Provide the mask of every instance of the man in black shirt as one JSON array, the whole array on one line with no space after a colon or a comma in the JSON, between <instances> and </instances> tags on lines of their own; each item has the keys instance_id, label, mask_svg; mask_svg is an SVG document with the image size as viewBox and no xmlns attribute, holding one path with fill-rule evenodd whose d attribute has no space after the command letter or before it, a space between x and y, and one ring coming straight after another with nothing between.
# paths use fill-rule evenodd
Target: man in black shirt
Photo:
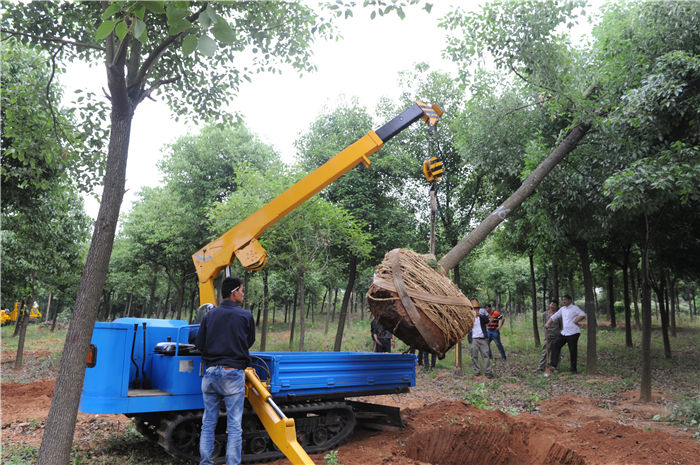
<instances>
[{"instance_id":1,"label":"man in black shirt","mask_svg":"<svg viewBox=\"0 0 700 465\"><path fill-rule=\"evenodd\" d=\"M202 359L206 366L206 372L202 380L202 389L204 404L204 410L200 440L200 465L213 465L212 456L214 449L214 436L219 414L220 401L224 401L227 413L228 440L226 450L226 465L237 465L241 463L242 430L241 425L245 392L245 369L250 363L249 349L255 341L255 326L252 314L238 305L243 302L243 289L241 279L228 277L222 281L221 290L222 301L220 306L204 314L196 339L196 345L202 354Z\"/></svg>"}]
</instances>

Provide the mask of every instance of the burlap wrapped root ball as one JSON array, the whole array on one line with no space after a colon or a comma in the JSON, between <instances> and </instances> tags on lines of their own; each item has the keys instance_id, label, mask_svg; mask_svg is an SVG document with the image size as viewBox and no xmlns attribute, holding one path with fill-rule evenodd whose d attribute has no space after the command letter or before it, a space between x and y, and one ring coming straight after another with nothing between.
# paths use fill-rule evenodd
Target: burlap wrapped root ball
<instances>
[{"instance_id":1,"label":"burlap wrapped root ball","mask_svg":"<svg viewBox=\"0 0 700 465\"><path fill-rule=\"evenodd\" d=\"M379 323L412 348L435 353L441 360L450 348L463 339L472 328L474 321L474 312L470 302L450 279L433 268L426 257L408 249L394 249L386 254L384 260L375 271L373 282L367 294L368 303L370 310Z\"/></svg>"}]
</instances>

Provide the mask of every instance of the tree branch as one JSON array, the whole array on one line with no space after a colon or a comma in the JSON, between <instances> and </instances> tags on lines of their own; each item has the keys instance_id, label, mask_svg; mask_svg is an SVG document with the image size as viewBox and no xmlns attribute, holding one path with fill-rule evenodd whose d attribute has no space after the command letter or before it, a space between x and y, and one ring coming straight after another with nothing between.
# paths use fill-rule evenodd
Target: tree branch
<instances>
[{"instance_id":1,"label":"tree branch","mask_svg":"<svg viewBox=\"0 0 700 465\"><path fill-rule=\"evenodd\" d=\"M572 99L568 96L546 86L542 84L533 82L525 77L520 72L516 70L512 63L509 63L508 66L513 73L527 83L535 87L538 87L549 91L554 94L561 94L572 104L574 103Z\"/></svg>"},{"instance_id":2,"label":"tree branch","mask_svg":"<svg viewBox=\"0 0 700 465\"><path fill-rule=\"evenodd\" d=\"M137 103L139 103L146 98L151 98L150 94L163 85L172 83L177 81L181 79L181 75L176 76L171 78L159 80L159 81L147 90L143 92Z\"/></svg>"},{"instance_id":3,"label":"tree branch","mask_svg":"<svg viewBox=\"0 0 700 465\"><path fill-rule=\"evenodd\" d=\"M46 86L46 97L51 115L53 123L53 127L56 138L60 147L60 137L58 131L58 125L57 118L54 111L53 106L51 99L50 90L51 84L55 75L56 65L56 57L62 50L65 44L61 44L56 51L52 54L51 59L51 74Z\"/></svg>"},{"instance_id":4,"label":"tree branch","mask_svg":"<svg viewBox=\"0 0 700 465\"><path fill-rule=\"evenodd\" d=\"M68 40L63 39L55 37L45 37L33 34L11 30L3 28L0 28L0 32L15 36L21 36L33 39L39 41L58 43L59 44L92 49L104 52L105 48L92 44L87 43Z\"/></svg>"},{"instance_id":5,"label":"tree branch","mask_svg":"<svg viewBox=\"0 0 700 465\"><path fill-rule=\"evenodd\" d=\"M169 46L184 35L184 31L174 36L169 36L157 46L156 46L145 60L134 81L134 85L139 85L139 83L144 81L149 72L156 62ZM207 5L205 2L194 14L187 18L189 22L194 23L202 12L206 9Z\"/></svg>"}]
</instances>

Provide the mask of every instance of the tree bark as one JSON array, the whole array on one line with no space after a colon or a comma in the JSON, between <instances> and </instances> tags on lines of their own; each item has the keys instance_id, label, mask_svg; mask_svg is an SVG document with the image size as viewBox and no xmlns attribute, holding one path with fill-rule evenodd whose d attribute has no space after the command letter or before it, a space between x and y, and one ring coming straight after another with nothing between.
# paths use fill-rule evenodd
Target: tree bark
<instances>
[{"instance_id":1,"label":"tree bark","mask_svg":"<svg viewBox=\"0 0 700 465\"><path fill-rule=\"evenodd\" d=\"M662 336L664 351L664 355L666 359L671 359L672 357L668 327L669 327L669 320L668 309L665 302L665 294L667 286L664 271L660 273L659 283L655 286L652 280L652 287L656 293L659 309L659 313L661 321Z\"/></svg>"},{"instance_id":2,"label":"tree bark","mask_svg":"<svg viewBox=\"0 0 700 465\"><path fill-rule=\"evenodd\" d=\"M51 405L38 457L38 465L55 465L69 463L73 436L84 379L86 359L93 330L100 298L105 282L117 224L124 193L126 167L131 126L133 115L133 108L127 95L123 69L118 66L108 66L108 80L112 103L110 140L105 170L103 193L71 320L66 337Z\"/></svg>"},{"instance_id":3,"label":"tree bark","mask_svg":"<svg viewBox=\"0 0 700 465\"><path fill-rule=\"evenodd\" d=\"M300 310L299 314L300 320L300 327L299 334L300 340L298 349L300 352L304 351L305 324L305 287L304 272L300 267L297 272L300 304Z\"/></svg>"},{"instance_id":4,"label":"tree bark","mask_svg":"<svg viewBox=\"0 0 700 465\"><path fill-rule=\"evenodd\" d=\"M341 350L343 334L350 296L354 287L357 271L357 258L353 255L350 260L348 271L348 282L341 306L341 307L338 319L338 324L334 347L334 351L339 352Z\"/></svg>"},{"instance_id":5,"label":"tree bark","mask_svg":"<svg viewBox=\"0 0 700 465\"><path fill-rule=\"evenodd\" d=\"M52 292L49 292L46 309L45 310L45 318L44 322L48 322L49 318L50 311L51 307L52 297Z\"/></svg>"},{"instance_id":6,"label":"tree bark","mask_svg":"<svg viewBox=\"0 0 700 465\"><path fill-rule=\"evenodd\" d=\"M630 264L630 280L632 295L632 300L634 307L634 314L635 324L636 328L641 328L642 324L640 314L638 300L638 295L637 283L641 283L641 279L639 275L639 271L636 264Z\"/></svg>"},{"instance_id":7,"label":"tree bark","mask_svg":"<svg viewBox=\"0 0 700 465\"><path fill-rule=\"evenodd\" d=\"M147 313L146 316L147 318L151 318L154 306L155 294L157 286L157 280L158 278L157 273L154 269L153 275L153 279L151 285L150 294Z\"/></svg>"},{"instance_id":8,"label":"tree bark","mask_svg":"<svg viewBox=\"0 0 700 465\"><path fill-rule=\"evenodd\" d=\"M459 261L485 239L487 235L503 221L529 197L544 178L563 158L575 149L580 141L586 134L590 128L590 124L580 123L572 129L562 141L550 154L528 177L516 191L501 205L495 210L443 257L438 262L444 273L454 268Z\"/></svg>"},{"instance_id":9,"label":"tree bark","mask_svg":"<svg viewBox=\"0 0 700 465\"><path fill-rule=\"evenodd\" d=\"M269 297L268 271L265 267L262 271L263 289L263 318L261 330L260 343L260 351L263 352L266 350L266 343L268 328Z\"/></svg>"},{"instance_id":10,"label":"tree bark","mask_svg":"<svg viewBox=\"0 0 700 465\"><path fill-rule=\"evenodd\" d=\"M291 319L290 328L289 349L292 350L296 323L297 306L298 302L297 303L298 295L298 287L297 285L294 296L294 300L291 311L292 312Z\"/></svg>"},{"instance_id":11,"label":"tree bark","mask_svg":"<svg viewBox=\"0 0 700 465\"><path fill-rule=\"evenodd\" d=\"M537 316L537 304L536 283L533 252L529 252L529 260L531 283L532 314L533 332L535 347L540 347L541 345L539 334Z\"/></svg>"},{"instance_id":12,"label":"tree bark","mask_svg":"<svg viewBox=\"0 0 700 465\"><path fill-rule=\"evenodd\" d=\"M595 309L594 296L593 279L590 264L588 245L585 241L577 241L574 245L579 254L584 281L585 299L585 310L587 322L587 336L586 373L593 376L597 371L597 350L596 346L597 324L597 317Z\"/></svg>"},{"instance_id":13,"label":"tree bark","mask_svg":"<svg viewBox=\"0 0 700 465\"><path fill-rule=\"evenodd\" d=\"M611 270L608 276L608 301L610 321L610 328L616 328L616 316L615 312L614 281L614 276Z\"/></svg>"},{"instance_id":14,"label":"tree bark","mask_svg":"<svg viewBox=\"0 0 700 465\"><path fill-rule=\"evenodd\" d=\"M651 283L649 275L648 250L649 244L649 232L648 219L645 214L644 221L645 229L642 236L640 247L642 255L641 286L642 339L641 344L641 368L640 391L640 401L645 402L651 402L651 383L652 379L651 370L651 332L652 328L651 307Z\"/></svg>"},{"instance_id":15,"label":"tree bark","mask_svg":"<svg viewBox=\"0 0 700 465\"><path fill-rule=\"evenodd\" d=\"M50 331L53 332L55 329L58 314L62 308L63 298L62 294L58 301L53 312L52 319L51 327Z\"/></svg>"},{"instance_id":16,"label":"tree bark","mask_svg":"<svg viewBox=\"0 0 700 465\"><path fill-rule=\"evenodd\" d=\"M624 256L622 268L623 276L623 292L625 318L625 341L627 347L633 347L631 324L631 309L630 300L629 277L628 271L629 267L629 250L626 250Z\"/></svg>"},{"instance_id":17,"label":"tree bark","mask_svg":"<svg viewBox=\"0 0 700 465\"><path fill-rule=\"evenodd\" d=\"M555 257L552 264L552 293L553 291L552 298L554 300L559 301L559 274L558 263Z\"/></svg>"},{"instance_id":18,"label":"tree bark","mask_svg":"<svg viewBox=\"0 0 700 465\"><path fill-rule=\"evenodd\" d=\"M332 280L329 284L328 291L328 307L326 311L326 314L324 330L324 335L327 335L329 330L331 316L332 314L331 307L335 305L332 303L333 289L333 285Z\"/></svg>"}]
</instances>

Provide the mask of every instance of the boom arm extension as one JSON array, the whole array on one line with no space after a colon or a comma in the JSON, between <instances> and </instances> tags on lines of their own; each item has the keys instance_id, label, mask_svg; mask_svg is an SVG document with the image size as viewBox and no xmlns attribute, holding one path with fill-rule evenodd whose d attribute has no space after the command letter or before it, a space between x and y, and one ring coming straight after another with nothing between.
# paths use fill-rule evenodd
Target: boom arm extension
<instances>
[{"instance_id":1,"label":"boom arm extension","mask_svg":"<svg viewBox=\"0 0 700 465\"><path fill-rule=\"evenodd\" d=\"M371 165L368 157L380 149L389 140L421 117L430 126L436 125L443 112L438 105L429 106L420 102L416 103L376 131L371 131L328 161L215 240L203 247L192 256L199 281L200 305L207 303L217 304L213 281L216 276L237 257L245 269L258 270L265 266L267 254L257 240L263 232L283 217L361 162L367 166Z\"/></svg>"},{"instance_id":2,"label":"boom arm extension","mask_svg":"<svg viewBox=\"0 0 700 465\"><path fill-rule=\"evenodd\" d=\"M266 253L257 240L263 232L283 217L361 162L369 168L370 162L368 157L383 147L385 143L421 117L430 126L436 125L443 112L438 105L430 106L417 102L409 108L376 131L371 131L336 155L328 161L215 240L206 245L192 256L199 279L200 305L207 303L217 304L213 282L216 276L237 257L246 269L256 270L264 267L267 259ZM286 417L273 401L269 392L252 368L246 368L246 396L274 443L294 465L314 465L312 461L297 441L294 420Z\"/></svg>"}]
</instances>

